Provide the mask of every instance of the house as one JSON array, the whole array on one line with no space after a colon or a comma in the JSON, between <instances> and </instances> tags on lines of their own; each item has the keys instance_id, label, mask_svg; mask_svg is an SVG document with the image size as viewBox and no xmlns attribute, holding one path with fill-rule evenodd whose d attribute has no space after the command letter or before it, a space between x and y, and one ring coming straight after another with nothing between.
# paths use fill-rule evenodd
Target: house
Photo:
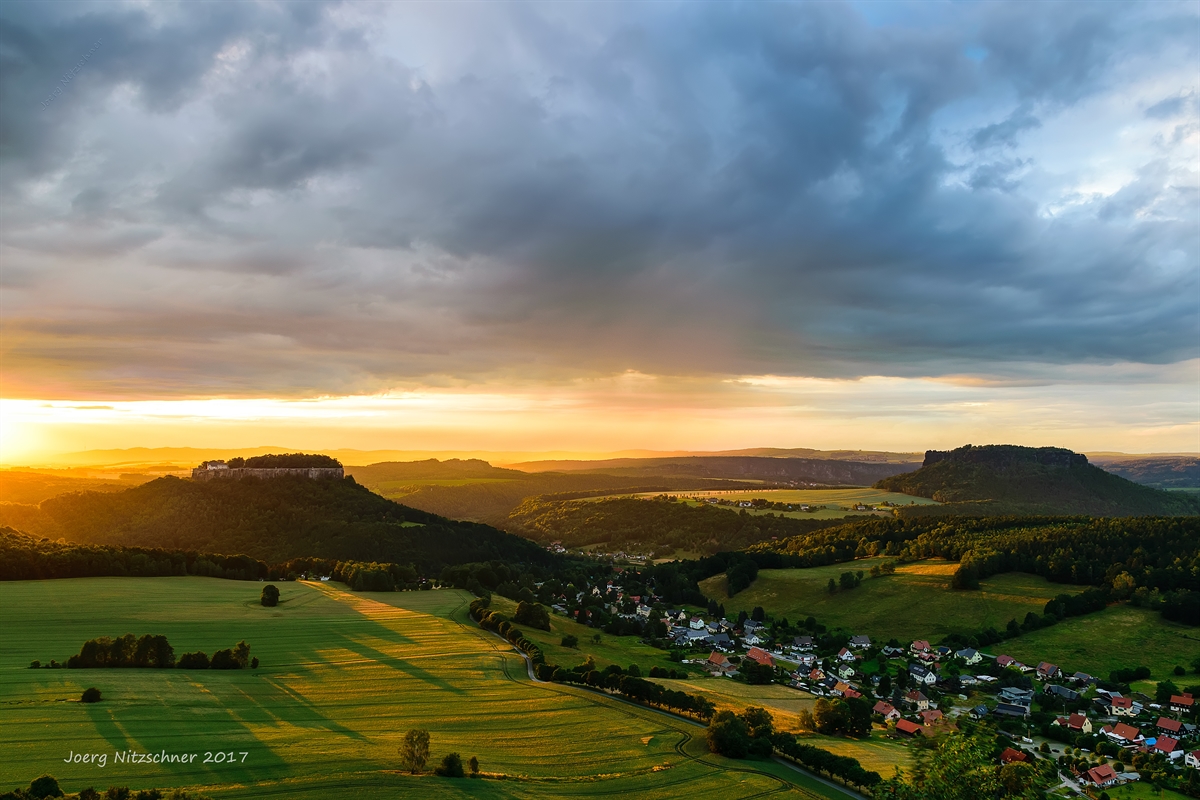
<instances>
[{"instance_id":1,"label":"house","mask_svg":"<svg viewBox=\"0 0 1200 800\"><path fill-rule=\"evenodd\" d=\"M1111 740L1122 745L1138 743L1143 740L1140 730L1134 726L1124 723L1118 723L1114 726L1104 726L1100 731Z\"/></svg>"},{"instance_id":2,"label":"house","mask_svg":"<svg viewBox=\"0 0 1200 800\"><path fill-rule=\"evenodd\" d=\"M1037 677L1043 681L1051 679L1059 673L1059 670L1057 666L1048 662L1040 662L1036 669Z\"/></svg>"},{"instance_id":3,"label":"house","mask_svg":"<svg viewBox=\"0 0 1200 800\"><path fill-rule=\"evenodd\" d=\"M920 712L924 726L936 725L942 722L944 716L942 711L935 709Z\"/></svg>"},{"instance_id":4,"label":"house","mask_svg":"<svg viewBox=\"0 0 1200 800\"><path fill-rule=\"evenodd\" d=\"M765 626L761 623L753 620L747 619L742 624L743 631L748 634L758 630Z\"/></svg>"},{"instance_id":5,"label":"house","mask_svg":"<svg viewBox=\"0 0 1200 800\"><path fill-rule=\"evenodd\" d=\"M1002 687L998 693L998 696L1001 701L1028 706L1032 704L1034 693L1032 689L1024 689L1016 687Z\"/></svg>"},{"instance_id":6,"label":"house","mask_svg":"<svg viewBox=\"0 0 1200 800\"><path fill-rule=\"evenodd\" d=\"M925 652L929 652L931 648L929 642L926 640L914 640L910 646L910 651L915 654Z\"/></svg>"},{"instance_id":7,"label":"house","mask_svg":"<svg viewBox=\"0 0 1200 800\"><path fill-rule=\"evenodd\" d=\"M848 665L843 665L836 670L837 675L844 680L848 680L854 677L856 671L853 665L846 664Z\"/></svg>"},{"instance_id":8,"label":"house","mask_svg":"<svg viewBox=\"0 0 1200 800\"><path fill-rule=\"evenodd\" d=\"M809 674L809 679L813 681L818 681L823 680L826 676L825 672L819 667L815 667Z\"/></svg>"},{"instance_id":9,"label":"house","mask_svg":"<svg viewBox=\"0 0 1200 800\"><path fill-rule=\"evenodd\" d=\"M873 713L878 714L883 717L884 721L896 720L900 719L901 715L897 709L889 703L882 701L878 701L873 708Z\"/></svg>"},{"instance_id":10,"label":"house","mask_svg":"<svg viewBox=\"0 0 1200 800\"><path fill-rule=\"evenodd\" d=\"M707 635L707 640L713 644L713 646L724 649L731 649L733 644L731 637L726 633L720 633Z\"/></svg>"},{"instance_id":11,"label":"house","mask_svg":"<svg viewBox=\"0 0 1200 800\"><path fill-rule=\"evenodd\" d=\"M726 675L736 670L726 655L714 650L705 664L705 668L712 673L718 675Z\"/></svg>"},{"instance_id":12,"label":"house","mask_svg":"<svg viewBox=\"0 0 1200 800\"><path fill-rule=\"evenodd\" d=\"M753 633L747 633L742 640L743 642L752 646L756 646L765 643L764 639Z\"/></svg>"},{"instance_id":13,"label":"house","mask_svg":"<svg viewBox=\"0 0 1200 800\"><path fill-rule=\"evenodd\" d=\"M1044 688L1044 693L1056 696L1071 702L1076 701L1079 697L1079 693L1064 686L1053 684L1047 684Z\"/></svg>"},{"instance_id":14,"label":"house","mask_svg":"<svg viewBox=\"0 0 1200 800\"><path fill-rule=\"evenodd\" d=\"M1170 697L1169 704L1170 711L1177 714L1191 712L1194 707L1194 700L1191 693L1185 693L1181 695L1173 695Z\"/></svg>"},{"instance_id":15,"label":"house","mask_svg":"<svg viewBox=\"0 0 1200 800\"><path fill-rule=\"evenodd\" d=\"M872 645L869 636L865 635L856 635L851 637L849 645L854 649L863 649L868 648Z\"/></svg>"},{"instance_id":16,"label":"house","mask_svg":"<svg viewBox=\"0 0 1200 800\"><path fill-rule=\"evenodd\" d=\"M1114 716L1122 716L1133 717L1135 713L1132 700L1115 694L1110 697L1108 707L1108 713Z\"/></svg>"},{"instance_id":17,"label":"house","mask_svg":"<svg viewBox=\"0 0 1200 800\"><path fill-rule=\"evenodd\" d=\"M1093 729L1091 721L1087 716L1083 714L1076 713L1069 716L1067 726L1070 730L1087 734L1091 733Z\"/></svg>"},{"instance_id":18,"label":"house","mask_svg":"<svg viewBox=\"0 0 1200 800\"><path fill-rule=\"evenodd\" d=\"M929 701L928 697L918 690L913 690L904 695L902 699L905 705L911 705L918 711L929 710Z\"/></svg>"},{"instance_id":19,"label":"house","mask_svg":"<svg viewBox=\"0 0 1200 800\"><path fill-rule=\"evenodd\" d=\"M853 699L862 698L863 694L852 687L848 687L843 693L843 697L849 699Z\"/></svg>"},{"instance_id":20,"label":"house","mask_svg":"<svg viewBox=\"0 0 1200 800\"><path fill-rule=\"evenodd\" d=\"M796 662L802 666L810 668L816 663L816 656L812 654L803 654L796 657Z\"/></svg>"},{"instance_id":21,"label":"house","mask_svg":"<svg viewBox=\"0 0 1200 800\"><path fill-rule=\"evenodd\" d=\"M757 647L752 647L745 657L756 662L764 666L775 668L775 663L774 658L766 651Z\"/></svg>"},{"instance_id":22,"label":"house","mask_svg":"<svg viewBox=\"0 0 1200 800\"><path fill-rule=\"evenodd\" d=\"M838 652L837 657L840 661L847 662L853 662L858 658L848 649L844 647Z\"/></svg>"},{"instance_id":23,"label":"house","mask_svg":"<svg viewBox=\"0 0 1200 800\"><path fill-rule=\"evenodd\" d=\"M1200 769L1200 750L1196 750L1186 754L1184 759L1186 766L1197 769Z\"/></svg>"},{"instance_id":24,"label":"house","mask_svg":"<svg viewBox=\"0 0 1200 800\"><path fill-rule=\"evenodd\" d=\"M901 734L909 736L923 735L923 730L920 725L904 719L900 719L896 721L896 731Z\"/></svg>"},{"instance_id":25,"label":"house","mask_svg":"<svg viewBox=\"0 0 1200 800\"><path fill-rule=\"evenodd\" d=\"M814 646L813 639L811 636L798 636L793 639L793 648L801 650L808 651L812 650Z\"/></svg>"},{"instance_id":26,"label":"house","mask_svg":"<svg viewBox=\"0 0 1200 800\"><path fill-rule=\"evenodd\" d=\"M904 655L905 652L903 648L889 645L882 648L881 652L885 657L890 658L898 657Z\"/></svg>"},{"instance_id":27,"label":"house","mask_svg":"<svg viewBox=\"0 0 1200 800\"><path fill-rule=\"evenodd\" d=\"M1183 752L1178 746L1180 740L1167 736L1161 736L1157 738L1153 747L1153 751L1165 755L1170 759L1174 759L1180 757Z\"/></svg>"},{"instance_id":28,"label":"house","mask_svg":"<svg viewBox=\"0 0 1200 800\"><path fill-rule=\"evenodd\" d=\"M1077 672L1072 675L1071 680L1074 682L1086 685L1095 682L1096 678L1086 673L1081 672Z\"/></svg>"},{"instance_id":29,"label":"house","mask_svg":"<svg viewBox=\"0 0 1200 800\"><path fill-rule=\"evenodd\" d=\"M1006 765L1017 762L1027 762L1029 759L1029 755L1022 751L1010 747L1005 749L1000 756L1001 764Z\"/></svg>"},{"instance_id":30,"label":"house","mask_svg":"<svg viewBox=\"0 0 1200 800\"><path fill-rule=\"evenodd\" d=\"M991 714L998 716L1005 716L1023 719L1029 715L1029 707L1004 702L998 704Z\"/></svg>"},{"instance_id":31,"label":"house","mask_svg":"<svg viewBox=\"0 0 1200 800\"><path fill-rule=\"evenodd\" d=\"M982 661L982 655L976 650L971 648L967 648L958 651L954 654L956 658L962 659L967 665L973 665Z\"/></svg>"},{"instance_id":32,"label":"house","mask_svg":"<svg viewBox=\"0 0 1200 800\"><path fill-rule=\"evenodd\" d=\"M937 681L937 673L930 669L922 665L916 664L909 664L908 670L912 679L918 683L926 685L934 685Z\"/></svg>"},{"instance_id":33,"label":"house","mask_svg":"<svg viewBox=\"0 0 1200 800\"><path fill-rule=\"evenodd\" d=\"M701 618L696 616L692 616L689 622L690 629L695 630L703 630L707 627L705 621Z\"/></svg>"},{"instance_id":34,"label":"house","mask_svg":"<svg viewBox=\"0 0 1200 800\"><path fill-rule=\"evenodd\" d=\"M1010 656L1006 655L1001 655L996 658L996 665L1001 668L1006 668L1017 664L1016 660Z\"/></svg>"},{"instance_id":35,"label":"house","mask_svg":"<svg viewBox=\"0 0 1200 800\"><path fill-rule=\"evenodd\" d=\"M969 714L972 719L980 720L986 717L990 712L987 706L982 704L970 710Z\"/></svg>"},{"instance_id":36,"label":"house","mask_svg":"<svg viewBox=\"0 0 1200 800\"><path fill-rule=\"evenodd\" d=\"M1159 717L1156 723L1157 730L1161 733L1170 736L1178 737L1181 735L1182 725L1180 721L1165 717Z\"/></svg>"},{"instance_id":37,"label":"house","mask_svg":"<svg viewBox=\"0 0 1200 800\"><path fill-rule=\"evenodd\" d=\"M1098 787L1105 787L1114 785L1118 782L1119 777L1112 766L1107 764L1103 764L1088 770L1086 774L1086 779Z\"/></svg>"}]
</instances>

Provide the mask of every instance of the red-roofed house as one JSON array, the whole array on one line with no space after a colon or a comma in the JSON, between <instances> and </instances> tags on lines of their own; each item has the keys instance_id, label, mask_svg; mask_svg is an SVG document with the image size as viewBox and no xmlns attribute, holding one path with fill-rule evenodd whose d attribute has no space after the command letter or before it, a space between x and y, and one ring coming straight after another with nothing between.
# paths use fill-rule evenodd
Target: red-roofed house
<instances>
[{"instance_id":1,"label":"red-roofed house","mask_svg":"<svg viewBox=\"0 0 1200 800\"><path fill-rule=\"evenodd\" d=\"M1113 785L1119 780L1119 778L1113 767L1107 764L1102 764L1087 771L1087 779L1097 786L1102 787Z\"/></svg>"},{"instance_id":2,"label":"red-roofed house","mask_svg":"<svg viewBox=\"0 0 1200 800\"><path fill-rule=\"evenodd\" d=\"M1091 733L1093 729L1091 721L1087 716L1083 714L1076 713L1069 716L1067 727L1071 730L1084 733Z\"/></svg>"},{"instance_id":3,"label":"red-roofed house","mask_svg":"<svg viewBox=\"0 0 1200 800\"><path fill-rule=\"evenodd\" d=\"M837 655L838 659L845 662L851 662L855 661L857 657L847 648L843 647Z\"/></svg>"},{"instance_id":4,"label":"red-roofed house","mask_svg":"<svg viewBox=\"0 0 1200 800\"><path fill-rule=\"evenodd\" d=\"M1175 713L1182 713L1189 712L1193 709L1195 702L1191 693L1186 693L1176 696L1171 696L1169 702L1170 710Z\"/></svg>"},{"instance_id":5,"label":"red-roofed house","mask_svg":"<svg viewBox=\"0 0 1200 800\"><path fill-rule=\"evenodd\" d=\"M929 642L926 640L915 640L911 643L910 648L911 652L915 653L928 652L931 648Z\"/></svg>"},{"instance_id":6,"label":"red-roofed house","mask_svg":"<svg viewBox=\"0 0 1200 800\"><path fill-rule=\"evenodd\" d=\"M1013 665L1017 663L1015 659L1007 655L999 655L996 660L996 664L1001 668L1005 668Z\"/></svg>"},{"instance_id":7,"label":"red-roofed house","mask_svg":"<svg viewBox=\"0 0 1200 800\"><path fill-rule=\"evenodd\" d=\"M934 725L940 723L943 719L943 712L936 709L934 709L919 712L925 726Z\"/></svg>"},{"instance_id":8,"label":"red-roofed house","mask_svg":"<svg viewBox=\"0 0 1200 800\"><path fill-rule=\"evenodd\" d=\"M706 669L715 674L727 674L735 670L727 656L719 652L713 651L705 665Z\"/></svg>"},{"instance_id":9,"label":"red-roofed house","mask_svg":"<svg viewBox=\"0 0 1200 800\"><path fill-rule=\"evenodd\" d=\"M1029 760L1028 754L1019 750L1012 748L1006 748L1001 754L1000 758L1001 763L1005 765L1016 762L1025 762Z\"/></svg>"},{"instance_id":10,"label":"red-roofed house","mask_svg":"<svg viewBox=\"0 0 1200 800\"><path fill-rule=\"evenodd\" d=\"M898 719L902 716L899 711L889 703L882 701L878 701L873 708L873 713L881 715L885 721L890 720Z\"/></svg>"},{"instance_id":11,"label":"red-roofed house","mask_svg":"<svg viewBox=\"0 0 1200 800\"><path fill-rule=\"evenodd\" d=\"M1142 736L1138 728L1126 723L1118 723L1114 726L1105 726L1101 731L1111 739L1120 743L1134 743L1142 740Z\"/></svg>"},{"instance_id":12,"label":"red-roofed house","mask_svg":"<svg viewBox=\"0 0 1200 800\"><path fill-rule=\"evenodd\" d=\"M773 657L766 651L758 647L752 647L746 655L746 657L764 666L775 668L775 663Z\"/></svg>"},{"instance_id":13,"label":"red-roofed house","mask_svg":"<svg viewBox=\"0 0 1200 800\"><path fill-rule=\"evenodd\" d=\"M921 726L908 720L901 719L896 722L896 732L910 736L923 735L923 730Z\"/></svg>"},{"instance_id":14,"label":"red-roofed house","mask_svg":"<svg viewBox=\"0 0 1200 800\"><path fill-rule=\"evenodd\" d=\"M1043 680L1047 680L1053 678L1059 671L1057 666L1048 662L1040 662L1036 669L1038 677Z\"/></svg>"},{"instance_id":15,"label":"red-roofed house","mask_svg":"<svg viewBox=\"0 0 1200 800\"><path fill-rule=\"evenodd\" d=\"M1131 698L1116 696L1110 697L1109 712L1115 716L1134 716L1133 704Z\"/></svg>"},{"instance_id":16,"label":"red-roofed house","mask_svg":"<svg viewBox=\"0 0 1200 800\"><path fill-rule=\"evenodd\" d=\"M1180 721L1165 717L1161 717L1157 719L1156 727L1161 733L1173 736L1179 736L1183 725Z\"/></svg>"},{"instance_id":17,"label":"red-roofed house","mask_svg":"<svg viewBox=\"0 0 1200 800\"><path fill-rule=\"evenodd\" d=\"M823 680L826 676L823 670L818 667L812 670L809 674L809 679L815 681Z\"/></svg>"},{"instance_id":18,"label":"red-roofed house","mask_svg":"<svg viewBox=\"0 0 1200 800\"><path fill-rule=\"evenodd\" d=\"M1188 767L1200 769L1200 750L1196 750L1188 753L1185 756L1185 763Z\"/></svg>"},{"instance_id":19,"label":"red-roofed house","mask_svg":"<svg viewBox=\"0 0 1200 800\"><path fill-rule=\"evenodd\" d=\"M844 691L843 696L848 699L861 698L862 694L853 688L848 688Z\"/></svg>"},{"instance_id":20,"label":"red-roofed house","mask_svg":"<svg viewBox=\"0 0 1200 800\"><path fill-rule=\"evenodd\" d=\"M1178 746L1180 740L1167 736L1161 736L1157 738L1153 749L1156 752L1161 753L1173 759L1181 756L1183 752Z\"/></svg>"}]
</instances>

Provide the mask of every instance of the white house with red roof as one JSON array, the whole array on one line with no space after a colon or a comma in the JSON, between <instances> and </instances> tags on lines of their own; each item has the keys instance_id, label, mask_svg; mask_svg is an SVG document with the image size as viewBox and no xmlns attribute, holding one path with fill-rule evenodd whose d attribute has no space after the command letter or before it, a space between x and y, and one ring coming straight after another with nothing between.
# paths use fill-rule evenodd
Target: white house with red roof
<instances>
[{"instance_id":1,"label":"white house with red roof","mask_svg":"<svg viewBox=\"0 0 1200 800\"><path fill-rule=\"evenodd\" d=\"M775 664L774 658L767 651L757 647L752 647L747 653L745 657L762 665L774 668Z\"/></svg>"},{"instance_id":2,"label":"white house with red roof","mask_svg":"<svg viewBox=\"0 0 1200 800\"><path fill-rule=\"evenodd\" d=\"M1087 771L1086 776L1090 782L1099 787L1105 787L1114 785L1119 781L1119 777L1114 768L1108 764L1102 764Z\"/></svg>"}]
</instances>

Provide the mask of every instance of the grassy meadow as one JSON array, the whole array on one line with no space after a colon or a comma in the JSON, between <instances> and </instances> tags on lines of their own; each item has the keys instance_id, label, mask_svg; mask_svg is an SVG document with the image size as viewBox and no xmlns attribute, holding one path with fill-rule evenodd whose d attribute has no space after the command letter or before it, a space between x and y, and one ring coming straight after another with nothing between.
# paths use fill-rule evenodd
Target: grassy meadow
<instances>
[{"instance_id":1,"label":"grassy meadow","mask_svg":"<svg viewBox=\"0 0 1200 800\"><path fill-rule=\"evenodd\" d=\"M266 797L315 798L352 791L355 797L580 797L623 793L645 798L695 796L748 797L779 791L802 797L842 797L841 793L774 762L734 762L707 754L701 727L574 687L531 683L522 660L501 640L467 623L467 594L456 591L351 594L336 584L282 583L282 604L272 610L257 604L261 584L192 577L170 578L101 578L0 583L0 621L7 635L0 668L0 789L14 788L45 772L56 776L67 791L115 785L200 788L218 798ZM210 653L245 639L262 663L259 669L235 671L27 669L30 660L64 660L90 638L127 632L165 634L179 653L200 649ZM480 758L482 771L498 776L480 781L412 777L397 772L396 751L404 732L416 726L431 731L433 763L449 751ZM116 764L112 753L127 750L200 754L191 764ZM106 767L63 763L70 752L107 753ZM105 700L90 706L76 701L86 686L98 686ZM202 763L205 752L235 752L235 763Z\"/></svg>"},{"instance_id":2,"label":"grassy meadow","mask_svg":"<svg viewBox=\"0 0 1200 800\"><path fill-rule=\"evenodd\" d=\"M701 505L704 498L714 497L735 502L744 500L765 499L774 502L823 506L827 508L806 512L751 509L732 509L738 512L744 511L752 515L774 514L780 516L801 519L840 519L846 516L890 516L891 511L855 511L854 506L859 503L870 506L888 502L898 505L939 505L934 500L866 487L844 489L778 489L678 492L674 493L690 505ZM642 493L630 496L650 498L662 493Z\"/></svg>"},{"instance_id":3,"label":"grassy meadow","mask_svg":"<svg viewBox=\"0 0 1200 800\"><path fill-rule=\"evenodd\" d=\"M918 638L936 638L955 631L969 632L990 625L1002 630L1010 619L1022 620L1030 610L1040 615L1047 601L1058 594L1077 592L1079 588L1053 584L1037 576L1013 573L996 576L981 582L981 590L969 592L953 591L948 587L957 563L930 560L899 565L894 575L873 578L866 574L859 588L828 594L827 583L847 571L868 573L871 567L888 559L874 558L808 569L761 570L755 583L731 599L726 593L724 574L700 582L702 592L724 604L729 615L758 606L793 621L811 616L829 627L840 626L884 640L894 637L902 641Z\"/></svg>"},{"instance_id":4,"label":"grassy meadow","mask_svg":"<svg viewBox=\"0 0 1200 800\"><path fill-rule=\"evenodd\" d=\"M1171 675L1175 665L1187 667L1200 651L1200 633L1197 629L1165 621L1156 611L1119 604L1093 614L1066 620L1052 627L1024 635L995 647L1022 661L1046 659L1078 670L1106 677L1114 670L1126 667L1149 666L1153 680L1171 679L1182 685L1200 682L1194 674L1183 677ZM1153 693L1152 683L1142 687Z\"/></svg>"}]
</instances>

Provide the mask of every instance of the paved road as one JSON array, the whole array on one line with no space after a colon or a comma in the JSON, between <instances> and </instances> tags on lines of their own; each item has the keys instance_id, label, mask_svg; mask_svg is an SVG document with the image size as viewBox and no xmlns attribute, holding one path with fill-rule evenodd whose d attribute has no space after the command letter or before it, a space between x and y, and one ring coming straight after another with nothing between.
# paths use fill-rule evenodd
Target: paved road
<instances>
[{"instance_id":1,"label":"paved road","mask_svg":"<svg viewBox=\"0 0 1200 800\"><path fill-rule=\"evenodd\" d=\"M865 796L842 785L826 779L812 772L802 768L790 761L778 756L773 756L774 761L808 777L820 783L857 800L869 800ZM667 711L627 700L619 696L601 692L573 684L577 687L602 694L610 699L629 704L645 710L660 714L696 727L705 728L702 724L690 718ZM515 653L524 659L529 677L534 683L549 683L536 678L532 662L528 655L514 646L497 633L489 631L493 635L508 644Z\"/></svg>"}]
</instances>

